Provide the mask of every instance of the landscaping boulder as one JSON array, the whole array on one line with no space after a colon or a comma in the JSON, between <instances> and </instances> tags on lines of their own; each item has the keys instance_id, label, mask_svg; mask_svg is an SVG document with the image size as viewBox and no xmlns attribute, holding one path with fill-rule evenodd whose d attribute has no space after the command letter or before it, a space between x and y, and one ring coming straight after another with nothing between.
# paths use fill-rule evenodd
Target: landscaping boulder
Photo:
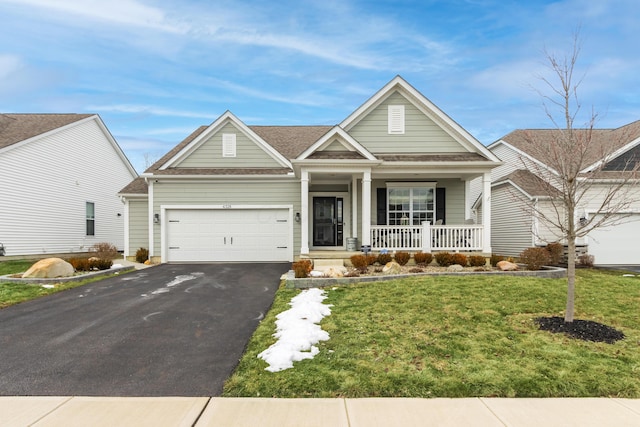
<instances>
[{"instance_id":1,"label":"landscaping boulder","mask_svg":"<svg viewBox=\"0 0 640 427\"><path fill-rule=\"evenodd\" d=\"M517 264L509 262L510 261L501 261L496 264L496 267L502 271L514 271L518 270L518 268Z\"/></svg>"},{"instance_id":2,"label":"landscaping boulder","mask_svg":"<svg viewBox=\"0 0 640 427\"><path fill-rule=\"evenodd\" d=\"M46 278L69 277L74 275L74 267L69 263L59 258L48 258L39 261L32 265L22 276L24 278Z\"/></svg>"},{"instance_id":3,"label":"landscaping boulder","mask_svg":"<svg viewBox=\"0 0 640 427\"><path fill-rule=\"evenodd\" d=\"M336 267L338 266L334 267L330 267L324 270L324 277L335 278L343 277L346 272L346 268L342 267Z\"/></svg>"},{"instance_id":4,"label":"landscaping boulder","mask_svg":"<svg viewBox=\"0 0 640 427\"><path fill-rule=\"evenodd\" d=\"M458 264L452 264L454 265L450 265L447 269L447 271L452 272L460 272L464 271L464 267L462 265Z\"/></svg>"},{"instance_id":5,"label":"landscaping boulder","mask_svg":"<svg viewBox=\"0 0 640 427\"><path fill-rule=\"evenodd\" d=\"M384 266L382 272L388 274L400 274L402 270L401 266L396 262L395 261L391 261Z\"/></svg>"}]
</instances>

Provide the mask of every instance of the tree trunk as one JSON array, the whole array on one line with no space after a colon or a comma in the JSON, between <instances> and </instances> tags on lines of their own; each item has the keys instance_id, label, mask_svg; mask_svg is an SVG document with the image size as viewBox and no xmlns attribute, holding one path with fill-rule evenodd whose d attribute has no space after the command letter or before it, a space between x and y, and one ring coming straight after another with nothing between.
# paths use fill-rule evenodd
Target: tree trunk
<instances>
[{"instance_id":1,"label":"tree trunk","mask_svg":"<svg viewBox=\"0 0 640 427\"><path fill-rule=\"evenodd\" d=\"M567 297L565 315L565 322L568 323L573 322L574 318L575 283L576 273L575 275L576 255L576 247L575 238L568 238L568 254L567 261L568 265L567 272Z\"/></svg>"}]
</instances>

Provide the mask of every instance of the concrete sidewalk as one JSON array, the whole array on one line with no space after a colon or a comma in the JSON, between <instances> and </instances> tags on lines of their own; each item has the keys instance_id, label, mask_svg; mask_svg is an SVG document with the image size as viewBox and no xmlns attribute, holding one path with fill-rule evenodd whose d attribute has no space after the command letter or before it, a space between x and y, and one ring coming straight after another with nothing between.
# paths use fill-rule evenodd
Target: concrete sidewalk
<instances>
[{"instance_id":1,"label":"concrete sidewalk","mask_svg":"<svg viewBox=\"0 0 640 427\"><path fill-rule=\"evenodd\" d=\"M0 426L104 426L135 427L192 426L200 427L223 426L237 427L244 426L278 427L335 426L365 427L378 426L503 426L523 427L536 426L554 427L584 426L640 426L640 400L607 398L519 399L494 398L432 399L397 398L331 399L299 399L176 397L0 397Z\"/></svg>"}]
</instances>

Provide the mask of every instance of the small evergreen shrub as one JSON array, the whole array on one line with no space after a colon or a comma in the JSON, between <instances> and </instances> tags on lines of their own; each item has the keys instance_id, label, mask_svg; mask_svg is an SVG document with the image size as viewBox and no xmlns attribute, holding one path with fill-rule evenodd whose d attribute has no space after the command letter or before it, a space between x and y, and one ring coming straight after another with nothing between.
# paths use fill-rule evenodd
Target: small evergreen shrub
<instances>
[{"instance_id":1,"label":"small evergreen shrub","mask_svg":"<svg viewBox=\"0 0 640 427\"><path fill-rule=\"evenodd\" d=\"M91 248L90 251L95 253L94 256L98 258L108 260L112 260L118 258L119 254L116 246L107 242L95 243Z\"/></svg>"},{"instance_id":2,"label":"small evergreen shrub","mask_svg":"<svg viewBox=\"0 0 640 427\"><path fill-rule=\"evenodd\" d=\"M377 258L377 261L379 264L384 266L392 260L392 258L391 254L385 253L380 253Z\"/></svg>"},{"instance_id":3,"label":"small evergreen shrub","mask_svg":"<svg viewBox=\"0 0 640 427\"><path fill-rule=\"evenodd\" d=\"M367 272L368 262L367 257L364 255L354 255L350 257L351 263L358 271L362 273L366 273Z\"/></svg>"},{"instance_id":4,"label":"small evergreen shrub","mask_svg":"<svg viewBox=\"0 0 640 427\"><path fill-rule=\"evenodd\" d=\"M312 265L311 260L307 259L304 259L297 261L292 264L292 268L294 271L295 278L307 278L309 274L312 270Z\"/></svg>"},{"instance_id":5,"label":"small evergreen shrub","mask_svg":"<svg viewBox=\"0 0 640 427\"><path fill-rule=\"evenodd\" d=\"M90 270L106 270L111 268L114 262L110 259L106 259L98 258L93 257L95 258L88 259L89 263Z\"/></svg>"},{"instance_id":6,"label":"small evergreen shrub","mask_svg":"<svg viewBox=\"0 0 640 427\"><path fill-rule=\"evenodd\" d=\"M406 265L408 262L410 258L410 254L407 252L397 252L394 257L396 262L402 266Z\"/></svg>"},{"instance_id":7,"label":"small evergreen shrub","mask_svg":"<svg viewBox=\"0 0 640 427\"><path fill-rule=\"evenodd\" d=\"M439 266L446 267L450 266L450 265L454 264L452 254L448 252L439 252L434 255L434 257Z\"/></svg>"},{"instance_id":8,"label":"small evergreen shrub","mask_svg":"<svg viewBox=\"0 0 640 427\"><path fill-rule=\"evenodd\" d=\"M491 254L490 260L490 264L494 267L496 267L497 263L505 260L505 257L500 255L495 254Z\"/></svg>"},{"instance_id":9,"label":"small evergreen shrub","mask_svg":"<svg viewBox=\"0 0 640 427\"><path fill-rule=\"evenodd\" d=\"M595 259L596 258L592 255L588 254L585 253L578 256L578 261L579 265L586 267L593 267Z\"/></svg>"},{"instance_id":10,"label":"small evergreen shrub","mask_svg":"<svg viewBox=\"0 0 640 427\"><path fill-rule=\"evenodd\" d=\"M471 267L481 267L485 265L486 261L485 257L478 255L472 255L468 257L468 262Z\"/></svg>"},{"instance_id":11,"label":"small evergreen shrub","mask_svg":"<svg viewBox=\"0 0 640 427\"><path fill-rule=\"evenodd\" d=\"M561 263L563 259L564 255L564 245L555 241L554 243L550 243L545 247L548 252L550 257L549 263L553 265L557 265Z\"/></svg>"},{"instance_id":12,"label":"small evergreen shrub","mask_svg":"<svg viewBox=\"0 0 640 427\"><path fill-rule=\"evenodd\" d=\"M467 256L461 253L456 253L452 254L452 260L453 260L452 264L456 264L460 265L464 267L466 266L468 261Z\"/></svg>"},{"instance_id":13,"label":"small evergreen shrub","mask_svg":"<svg viewBox=\"0 0 640 427\"><path fill-rule=\"evenodd\" d=\"M425 266L431 263L433 259L433 254L429 253L418 252L414 254L414 261L415 261L417 265Z\"/></svg>"},{"instance_id":14,"label":"small evergreen shrub","mask_svg":"<svg viewBox=\"0 0 640 427\"><path fill-rule=\"evenodd\" d=\"M366 257L367 257L367 261L368 265L373 265L378 260L378 256L373 254L367 254Z\"/></svg>"},{"instance_id":15,"label":"small evergreen shrub","mask_svg":"<svg viewBox=\"0 0 640 427\"><path fill-rule=\"evenodd\" d=\"M546 248L542 247L534 247L525 249L520 255L521 262L525 264L529 270L539 270L545 265L549 264L550 258L549 253Z\"/></svg>"},{"instance_id":16,"label":"small evergreen shrub","mask_svg":"<svg viewBox=\"0 0 640 427\"><path fill-rule=\"evenodd\" d=\"M137 263L143 263L149 259L149 251L145 248L139 248L136 252L135 258Z\"/></svg>"}]
</instances>

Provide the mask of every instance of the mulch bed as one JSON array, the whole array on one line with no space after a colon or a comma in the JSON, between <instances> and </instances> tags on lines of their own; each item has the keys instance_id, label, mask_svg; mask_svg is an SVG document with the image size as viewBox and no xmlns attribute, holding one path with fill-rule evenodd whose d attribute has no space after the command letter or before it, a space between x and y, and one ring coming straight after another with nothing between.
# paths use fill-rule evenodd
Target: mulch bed
<instances>
[{"instance_id":1,"label":"mulch bed","mask_svg":"<svg viewBox=\"0 0 640 427\"><path fill-rule=\"evenodd\" d=\"M625 338L624 333L606 325L594 321L582 320L575 320L569 323L565 322L563 317L540 317L535 319L541 330L549 331L555 333L563 333L573 338L589 341L598 342L604 342L610 344L614 343Z\"/></svg>"}]
</instances>

